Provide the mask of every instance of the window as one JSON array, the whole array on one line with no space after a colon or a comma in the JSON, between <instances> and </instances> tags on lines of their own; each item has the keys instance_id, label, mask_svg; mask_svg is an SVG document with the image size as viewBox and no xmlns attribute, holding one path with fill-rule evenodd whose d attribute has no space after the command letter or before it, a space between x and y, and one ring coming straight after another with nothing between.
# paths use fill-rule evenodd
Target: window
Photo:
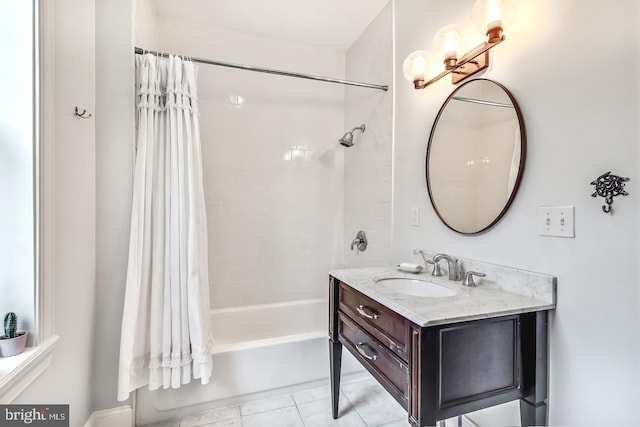
<instances>
[{"instance_id":1,"label":"window","mask_svg":"<svg viewBox=\"0 0 640 427\"><path fill-rule=\"evenodd\" d=\"M0 75L0 317L11 310L18 315L18 329L29 331L28 348L22 355L0 359L0 403L9 403L40 374L50 362L54 345L58 338L51 333L51 281L47 277L50 266L47 259L48 248L40 246L50 244L42 240L47 230L47 213L52 203L46 199L47 189L41 190L41 183L46 187L46 180L41 180L41 172L45 174L51 168L46 152L41 157L40 97L40 3L36 0L28 1L0 0L0 50L3 56ZM44 65L44 77L52 67L51 59ZM51 6L46 6L45 15L51 16ZM44 30L51 32L53 27L45 23Z\"/></svg>"},{"instance_id":2,"label":"window","mask_svg":"<svg viewBox=\"0 0 640 427\"><path fill-rule=\"evenodd\" d=\"M36 208L35 163L37 150L36 125L35 68L34 59L35 35L34 26L34 3L26 1L0 0L0 50L3 54L3 64L0 69L0 166L0 242L0 316L12 310L18 317L19 330L28 330L31 336L28 342L32 342L35 331L36 247Z\"/></svg>"}]
</instances>

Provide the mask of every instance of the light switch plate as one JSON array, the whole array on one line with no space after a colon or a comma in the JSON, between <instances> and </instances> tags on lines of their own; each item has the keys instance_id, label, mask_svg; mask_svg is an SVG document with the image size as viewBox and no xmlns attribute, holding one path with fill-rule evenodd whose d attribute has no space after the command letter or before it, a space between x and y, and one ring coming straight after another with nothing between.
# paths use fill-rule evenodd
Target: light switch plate
<instances>
[{"instance_id":1,"label":"light switch plate","mask_svg":"<svg viewBox=\"0 0 640 427\"><path fill-rule=\"evenodd\" d=\"M575 210L574 206L563 206L561 207L539 207L537 219L538 225L538 234L542 236L550 236L571 238L575 237Z\"/></svg>"}]
</instances>

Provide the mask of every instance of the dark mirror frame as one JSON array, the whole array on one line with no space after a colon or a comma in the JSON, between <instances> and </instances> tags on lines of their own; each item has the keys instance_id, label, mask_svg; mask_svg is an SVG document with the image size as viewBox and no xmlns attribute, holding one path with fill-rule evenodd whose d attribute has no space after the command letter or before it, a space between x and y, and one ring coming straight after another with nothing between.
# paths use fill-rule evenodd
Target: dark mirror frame
<instances>
[{"instance_id":1,"label":"dark mirror frame","mask_svg":"<svg viewBox=\"0 0 640 427\"><path fill-rule=\"evenodd\" d=\"M437 115L431 130L428 143L425 166L425 175L430 202L441 221L450 229L460 234L467 235L473 235L485 232L494 226L503 217L513 201L518 191L522 178L524 170L526 157L526 135L523 117L520 109L515 99L509 90L501 84L495 81L488 79L474 79L464 83L455 89L446 99L440 109ZM441 214L436 205L432 196L432 190L429 177L429 165L430 155L434 134L440 118L452 98L463 88L467 85L479 81L486 81L495 84L505 92L513 105L517 117L520 130L521 153L517 177L512 191L508 199L503 208L494 220L487 226L475 232L466 232L460 231L451 226Z\"/></svg>"}]
</instances>

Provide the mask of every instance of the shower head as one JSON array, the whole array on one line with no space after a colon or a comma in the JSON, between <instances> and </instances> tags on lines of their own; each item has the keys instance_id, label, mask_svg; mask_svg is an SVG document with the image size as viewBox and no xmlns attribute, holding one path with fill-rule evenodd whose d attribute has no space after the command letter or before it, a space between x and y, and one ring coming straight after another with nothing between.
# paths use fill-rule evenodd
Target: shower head
<instances>
[{"instance_id":1,"label":"shower head","mask_svg":"<svg viewBox=\"0 0 640 427\"><path fill-rule=\"evenodd\" d=\"M353 132L360 129L361 133L365 131L365 126L363 123L361 126L353 128L352 130L345 133L342 138L339 139L340 144L346 147L350 147L354 145L353 140Z\"/></svg>"},{"instance_id":2,"label":"shower head","mask_svg":"<svg viewBox=\"0 0 640 427\"><path fill-rule=\"evenodd\" d=\"M349 147L353 146L353 136L352 132L347 132L343 137L339 139L340 144L344 146L345 147Z\"/></svg>"}]
</instances>

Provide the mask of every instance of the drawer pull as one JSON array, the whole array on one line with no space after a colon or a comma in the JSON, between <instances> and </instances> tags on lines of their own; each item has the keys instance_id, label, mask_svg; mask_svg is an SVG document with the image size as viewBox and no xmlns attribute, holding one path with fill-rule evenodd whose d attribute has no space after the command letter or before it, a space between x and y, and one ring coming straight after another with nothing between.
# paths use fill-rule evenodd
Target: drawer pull
<instances>
[{"instance_id":1,"label":"drawer pull","mask_svg":"<svg viewBox=\"0 0 640 427\"><path fill-rule=\"evenodd\" d=\"M366 353L360 346L367 345L362 342L359 342L356 346L356 348L359 354L363 356L365 358L369 360L375 361L378 359L378 355L375 355L375 354L371 356Z\"/></svg>"},{"instance_id":2,"label":"drawer pull","mask_svg":"<svg viewBox=\"0 0 640 427\"><path fill-rule=\"evenodd\" d=\"M369 319L376 320L380 317L379 316L378 314L371 314L367 313L364 309L365 308L363 305L359 305L356 309L359 314L364 317Z\"/></svg>"}]
</instances>

